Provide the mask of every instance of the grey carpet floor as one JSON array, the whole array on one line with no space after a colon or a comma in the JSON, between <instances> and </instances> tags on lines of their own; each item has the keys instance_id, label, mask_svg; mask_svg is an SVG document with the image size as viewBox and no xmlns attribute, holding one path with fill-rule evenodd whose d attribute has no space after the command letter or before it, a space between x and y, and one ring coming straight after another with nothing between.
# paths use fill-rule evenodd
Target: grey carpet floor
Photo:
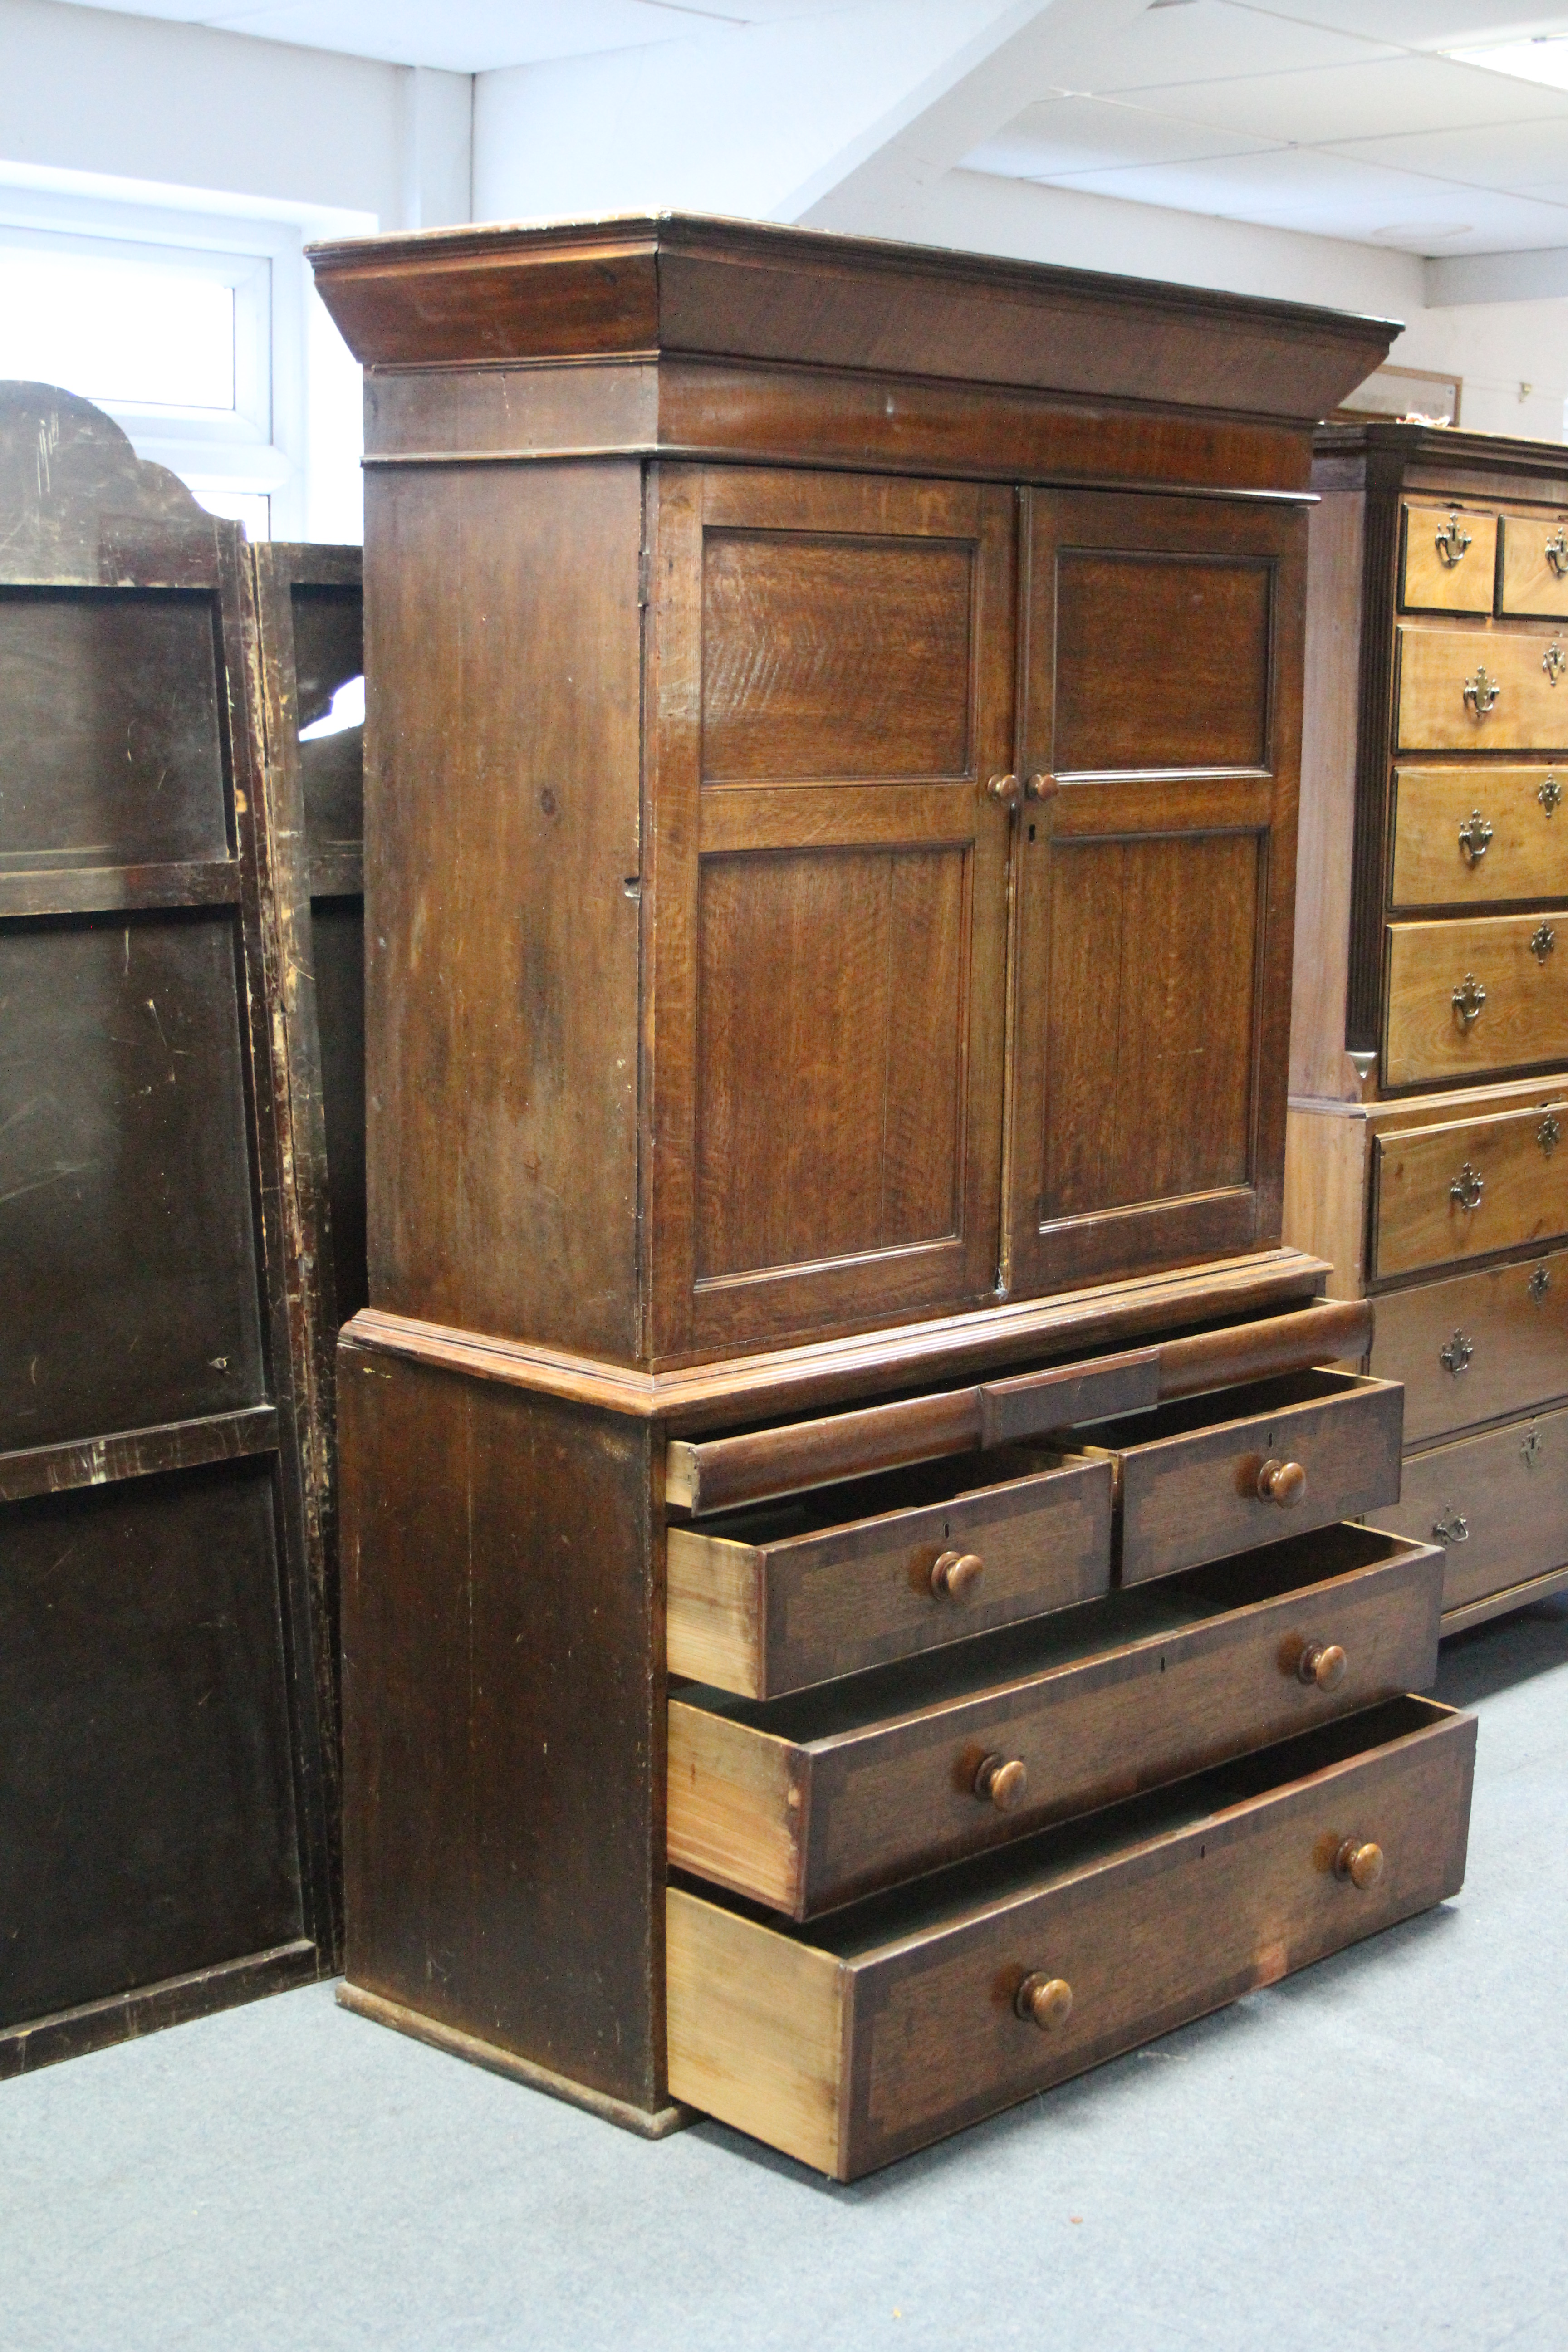
<instances>
[{"instance_id":1,"label":"grey carpet floor","mask_svg":"<svg viewBox=\"0 0 1568 2352\"><path fill-rule=\"evenodd\" d=\"M1551 1602L1447 1646L1437 1694L1481 1715L1468 1881L1458 1900L863 2183L838 2189L710 2123L654 2146L338 2011L329 1987L293 1993L48 2070L0 2088L0 2342L7 2352L478 2352L478 2347L714 2347L1168 2352L1568 2347L1568 1603Z\"/></svg>"}]
</instances>

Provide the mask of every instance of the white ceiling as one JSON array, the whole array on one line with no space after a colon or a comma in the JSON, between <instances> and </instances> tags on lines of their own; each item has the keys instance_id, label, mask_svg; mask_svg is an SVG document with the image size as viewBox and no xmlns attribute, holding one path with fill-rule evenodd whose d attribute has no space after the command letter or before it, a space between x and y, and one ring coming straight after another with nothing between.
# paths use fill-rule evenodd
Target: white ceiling
<instances>
[{"instance_id":1,"label":"white ceiling","mask_svg":"<svg viewBox=\"0 0 1568 2352\"><path fill-rule=\"evenodd\" d=\"M1537 248L1568 244L1568 92L1447 58L1442 51L1568 33L1568 14L1459 0L1156 0L1139 21L1139 38L1105 41L1102 56L1075 48L1071 88L1039 88L1015 118L964 158L969 169L1203 214L1391 247L1424 256Z\"/></svg>"},{"instance_id":2,"label":"white ceiling","mask_svg":"<svg viewBox=\"0 0 1568 2352\"><path fill-rule=\"evenodd\" d=\"M773 23L837 12L846 0L285 0L285 5L228 5L214 0L79 0L79 4L191 24L365 58L470 73L662 43L719 26Z\"/></svg>"},{"instance_id":3,"label":"white ceiling","mask_svg":"<svg viewBox=\"0 0 1568 2352\"><path fill-rule=\"evenodd\" d=\"M1042 10L1046 66L1035 86L1005 93L1009 115L963 158L970 171L1434 256L1568 247L1568 92L1451 59L1442 52L1568 34L1568 14L1503 0L1150 0L1129 34L1124 7L1096 11L1068 3L1053 63L1050 14ZM856 0L79 0L76 2L395 62L472 72L624 50L797 19L856 16Z\"/></svg>"}]
</instances>

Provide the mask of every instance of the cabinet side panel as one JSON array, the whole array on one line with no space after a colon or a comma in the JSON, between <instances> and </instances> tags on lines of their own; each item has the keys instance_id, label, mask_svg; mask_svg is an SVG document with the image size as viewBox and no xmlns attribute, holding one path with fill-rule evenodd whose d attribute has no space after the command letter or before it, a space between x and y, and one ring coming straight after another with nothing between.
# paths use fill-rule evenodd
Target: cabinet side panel
<instances>
[{"instance_id":1,"label":"cabinet side panel","mask_svg":"<svg viewBox=\"0 0 1568 2352\"><path fill-rule=\"evenodd\" d=\"M430 1320L626 1359L637 1350L637 1186L641 481L637 464L383 470L366 487L366 817L369 1278L373 1304Z\"/></svg>"},{"instance_id":2,"label":"cabinet side panel","mask_svg":"<svg viewBox=\"0 0 1568 2352\"><path fill-rule=\"evenodd\" d=\"M353 1985L644 2111L660 2104L663 2038L662 1931L654 1903L663 1867L665 1768L660 1628L653 1568L649 1433L645 1426L510 1388L416 1367L354 1347L341 1350L347 1973Z\"/></svg>"},{"instance_id":3,"label":"cabinet side panel","mask_svg":"<svg viewBox=\"0 0 1568 2352\"><path fill-rule=\"evenodd\" d=\"M1310 517L1302 757L1290 1079L1291 1093L1331 1099L1355 1098L1356 1082L1345 1057L1345 1028L1354 832L1364 498L1360 492L1327 493Z\"/></svg>"}]
</instances>

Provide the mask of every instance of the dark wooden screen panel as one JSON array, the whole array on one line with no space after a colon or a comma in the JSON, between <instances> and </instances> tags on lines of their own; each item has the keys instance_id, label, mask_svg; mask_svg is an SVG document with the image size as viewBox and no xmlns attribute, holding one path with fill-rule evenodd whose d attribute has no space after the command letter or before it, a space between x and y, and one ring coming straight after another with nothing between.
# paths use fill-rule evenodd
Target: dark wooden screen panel
<instances>
[{"instance_id":1,"label":"dark wooden screen panel","mask_svg":"<svg viewBox=\"0 0 1568 2352\"><path fill-rule=\"evenodd\" d=\"M43 385L7 385L0 394L0 1249L8 1287L0 1349L0 2074L322 1971L336 1959L331 1835L336 1775L321 1690L326 1650L320 1538L302 1476L300 1328L320 1310L291 1190L290 1101L274 1021L278 960L253 685L254 590L243 534L209 516L89 404Z\"/></svg>"},{"instance_id":2,"label":"dark wooden screen panel","mask_svg":"<svg viewBox=\"0 0 1568 2352\"><path fill-rule=\"evenodd\" d=\"M1014 504L1005 489L837 476L668 468L657 484L659 578L687 583L657 609L658 817L651 935L662 1012L654 1055L654 1354L661 1361L828 1326L956 1308L994 1297L1001 1118L1007 820L986 779L1009 762L1012 712Z\"/></svg>"},{"instance_id":3,"label":"dark wooden screen panel","mask_svg":"<svg viewBox=\"0 0 1568 2352\"><path fill-rule=\"evenodd\" d=\"M1279 1239L1299 750L1295 685L1302 648L1301 518L1288 509L1163 497L1032 493L1026 513L1027 604L1021 766L1033 793L1019 807L1019 923L1007 1284L1019 1294L1261 1246Z\"/></svg>"}]
</instances>

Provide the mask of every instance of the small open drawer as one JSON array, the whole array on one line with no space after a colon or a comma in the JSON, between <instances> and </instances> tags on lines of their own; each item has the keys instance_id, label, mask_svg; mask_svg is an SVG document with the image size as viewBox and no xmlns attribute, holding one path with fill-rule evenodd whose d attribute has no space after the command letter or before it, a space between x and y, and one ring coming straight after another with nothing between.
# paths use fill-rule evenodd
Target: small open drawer
<instances>
[{"instance_id":1,"label":"small open drawer","mask_svg":"<svg viewBox=\"0 0 1568 2352\"><path fill-rule=\"evenodd\" d=\"M1429 1684L1436 1672L1445 1558L1439 1548L1356 1527L1338 1526L795 1696L758 1706L688 1687L669 1700L668 1842L670 1863L798 1919L1290 1735L1310 1724Z\"/></svg>"},{"instance_id":2,"label":"small open drawer","mask_svg":"<svg viewBox=\"0 0 1568 2352\"><path fill-rule=\"evenodd\" d=\"M690 1528L671 1525L668 1531L668 1657L669 1672L748 1697L772 1697L1077 1602L1108 1590L1110 1580L1112 1468L1108 1461L1070 1460L1048 1450L1013 1446L918 1466Z\"/></svg>"},{"instance_id":3,"label":"small open drawer","mask_svg":"<svg viewBox=\"0 0 1568 2352\"><path fill-rule=\"evenodd\" d=\"M1405 1696L1219 1769L791 1930L675 1885L667 1892L668 2079L671 2095L840 2179L851 2179L1454 1895L1463 1882L1474 1756L1475 1719Z\"/></svg>"},{"instance_id":4,"label":"small open drawer","mask_svg":"<svg viewBox=\"0 0 1568 2352\"><path fill-rule=\"evenodd\" d=\"M1104 1451L1117 1469L1120 1581L1125 1585L1157 1578L1284 1536L1361 1515L1399 1498L1403 1393L1399 1384L1325 1370L1309 1370L1210 1394L1192 1397L1072 1435L1075 1452Z\"/></svg>"}]
</instances>

